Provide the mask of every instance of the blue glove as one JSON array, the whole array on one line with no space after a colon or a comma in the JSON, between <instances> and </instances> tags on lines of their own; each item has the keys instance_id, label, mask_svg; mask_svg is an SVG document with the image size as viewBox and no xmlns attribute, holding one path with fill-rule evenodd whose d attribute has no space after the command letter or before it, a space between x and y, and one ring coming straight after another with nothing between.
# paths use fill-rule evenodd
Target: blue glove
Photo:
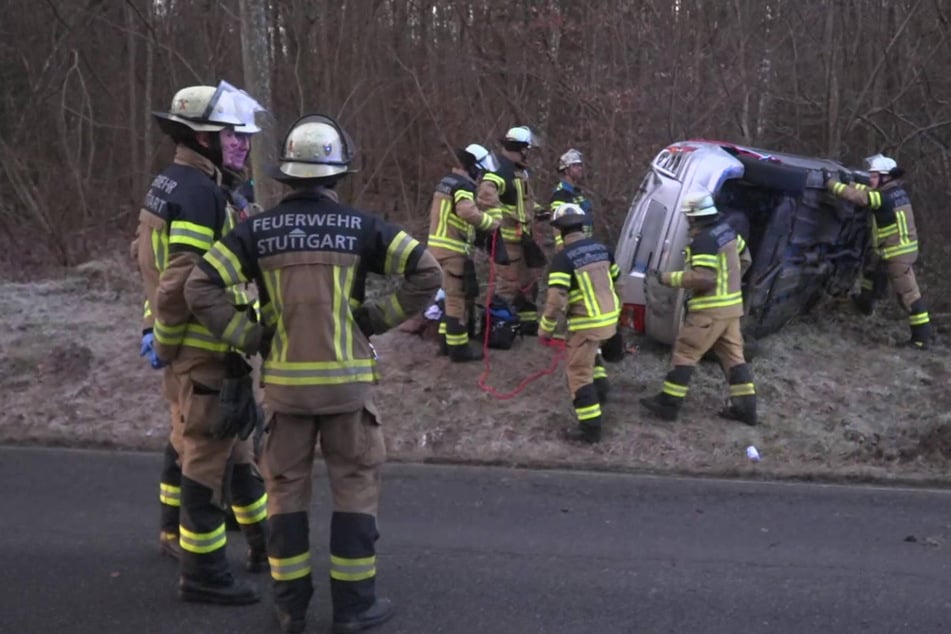
<instances>
[{"instance_id":1,"label":"blue glove","mask_svg":"<svg viewBox=\"0 0 951 634\"><path fill-rule=\"evenodd\" d=\"M157 355L154 349L154 337L153 332L149 331L143 334L140 347L140 356L148 358L150 364L153 369L161 369L166 365Z\"/></svg>"}]
</instances>

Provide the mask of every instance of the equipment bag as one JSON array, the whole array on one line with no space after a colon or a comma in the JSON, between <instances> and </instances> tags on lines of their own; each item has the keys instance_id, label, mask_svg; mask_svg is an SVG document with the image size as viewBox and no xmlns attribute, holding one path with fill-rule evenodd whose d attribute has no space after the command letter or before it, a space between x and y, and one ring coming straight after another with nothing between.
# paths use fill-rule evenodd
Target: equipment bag
<instances>
[{"instance_id":1,"label":"equipment bag","mask_svg":"<svg viewBox=\"0 0 951 634\"><path fill-rule=\"evenodd\" d=\"M488 347L496 349L511 349L519 332L520 320L518 315L504 299L494 297L489 308L489 318Z\"/></svg>"}]
</instances>

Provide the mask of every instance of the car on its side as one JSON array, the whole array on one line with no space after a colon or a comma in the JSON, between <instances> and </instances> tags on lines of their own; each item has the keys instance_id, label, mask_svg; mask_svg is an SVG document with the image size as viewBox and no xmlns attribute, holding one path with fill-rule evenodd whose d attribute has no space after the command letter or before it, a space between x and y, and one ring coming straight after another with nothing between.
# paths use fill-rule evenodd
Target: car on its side
<instances>
[{"instance_id":1,"label":"car on its side","mask_svg":"<svg viewBox=\"0 0 951 634\"><path fill-rule=\"evenodd\" d=\"M744 313L742 324L744 334L756 338L775 332L792 318L809 311L823 295L842 296L850 292L860 274L870 239L870 220L865 211L831 195L825 188L824 177L830 173L852 179L860 175L837 161L764 150L719 141L695 140L672 143L655 156L635 195L616 246L615 256L622 273L619 290L623 307L621 324L664 344L673 344L684 316L686 291L659 285L645 274L650 270L673 271L683 269L688 223L680 210L683 197L696 192L711 193L723 218L746 240L753 262L743 281Z\"/></svg>"}]
</instances>

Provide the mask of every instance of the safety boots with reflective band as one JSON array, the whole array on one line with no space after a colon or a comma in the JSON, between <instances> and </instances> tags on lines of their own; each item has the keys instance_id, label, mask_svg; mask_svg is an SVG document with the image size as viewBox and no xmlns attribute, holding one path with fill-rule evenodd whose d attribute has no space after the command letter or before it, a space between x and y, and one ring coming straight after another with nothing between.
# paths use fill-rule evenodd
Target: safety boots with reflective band
<instances>
[{"instance_id":1,"label":"safety boots with reflective band","mask_svg":"<svg viewBox=\"0 0 951 634\"><path fill-rule=\"evenodd\" d=\"M728 378L729 382L730 396L727 406L721 413L724 417L740 421L752 426L757 424L756 401L755 388L751 370L748 364L743 363L730 369Z\"/></svg>"},{"instance_id":2,"label":"safety boots with reflective band","mask_svg":"<svg viewBox=\"0 0 951 634\"><path fill-rule=\"evenodd\" d=\"M178 462L179 456L169 441L164 451L160 485L160 550L161 554L178 560L181 555L181 549L179 543L179 526L180 522L179 513L181 501L181 470Z\"/></svg>"},{"instance_id":3,"label":"safety boots with reflective band","mask_svg":"<svg viewBox=\"0 0 951 634\"><path fill-rule=\"evenodd\" d=\"M362 631L382 624L389 620L395 613L395 609L390 599L386 598L377 598L367 609L359 613L340 620L335 616L332 631L337 634Z\"/></svg>"},{"instance_id":4,"label":"safety boots with reflective band","mask_svg":"<svg viewBox=\"0 0 951 634\"><path fill-rule=\"evenodd\" d=\"M481 349L472 345L469 340L468 329L458 318L450 317L445 317L446 332L445 339L450 360L454 362L462 362L482 360L483 354Z\"/></svg>"},{"instance_id":5,"label":"safety boots with reflective band","mask_svg":"<svg viewBox=\"0 0 951 634\"><path fill-rule=\"evenodd\" d=\"M603 363L603 359L599 353L596 358L595 366L593 372L594 385L598 396L599 401L602 405L606 403L610 389L607 371Z\"/></svg>"},{"instance_id":6,"label":"safety boots with reflective band","mask_svg":"<svg viewBox=\"0 0 951 634\"><path fill-rule=\"evenodd\" d=\"M179 536L177 532L173 533L161 531L159 540L160 554L176 560L180 560L182 555L182 550L179 541Z\"/></svg>"},{"instance_id":7,"label":"safety boots with reflective band","mask_svg":"<svg viewBox=\"0 0 951 634\"><path fill-rule=\"evenodd\" d=\"M676 420L688 390L689 383L694 370L694 366L675 366L666 376L662 392L652 397L640 399L641 404L650 411L665 420L672 421Z\"/></svg>"},{"instance_id":8,"label":"safety boots with reflective band","mask_svg":"<svg viewBox=\"0 0 951 634\"><path fill-rule=\"evenodd\" d=\"M249 572L258 573L266 571L268 566L267 551L267 497L262 480L254 472L250 464L236 464L231 471L231 491L233 499L230 509L248 544L248 551L245 567Z\"/></svg>"},{"instance_id":9,"label":"safety boots with reflective band","mask_svg":"<svg viewBox=\"0 0 951 634\"><path fill-rule=\"evenodd\" d=\"M271 516L269 520L270 533L268 541L268 551L270 571L273 582L273 591L276 615L282 631L290 633L304 631L307 609L313 593L309 546L309 520L306 512L301 511L292 513L283 513Z\"/></svg>"},{"instance_id":10,"label":"safety boots with reflective band","mask_svg":"<svg viewBox=\"0 0 951 634\"><path fill-rule=\"evenodd\" d=\"M566 440L595 443L601 440L602 416L597 390L594 384L587 384L578 389L573 400L573 404L578 422L578 427L565 432Z\"/></svg>"},{"instance_id":11,"label":"safety boots with reflective band","mask_svg":"<svg viewBox=\"0 0 951 634\"><path fill-rule=\"evenodd\" d=\"M930 322L930 316L922 300L919 299L912 303L909 313L909 322L911 330L911 336L908 346L921 350L928 350L932 336L932 328Z\"/></svg>"},{"instance_id":12,"label":"safety boots with reflective band","mask_svg":"<svg viewBox=\"0 0 951 634\"><path fill-rule=\"evenodd\" d=\"M182 480L182 505L180 515L181 524L179 529L182 552L180 570L179 596L182 600L230 605L239 605L257 602L260 596L254 584L232 577L226 554L227 537L223 511L213 500L213 491L183 475Z\"/></svg>"}]
</instances>

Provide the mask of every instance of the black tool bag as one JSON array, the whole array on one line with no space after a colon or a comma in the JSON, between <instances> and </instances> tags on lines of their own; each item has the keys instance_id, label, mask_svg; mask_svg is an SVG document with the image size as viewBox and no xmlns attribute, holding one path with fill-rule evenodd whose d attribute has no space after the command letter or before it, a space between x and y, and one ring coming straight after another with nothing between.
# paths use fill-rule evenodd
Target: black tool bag
<instances>
[{"instance_id":1,"label":"black tool bag","mask_svg":"<svg viewBox=\"0 0 951 634\"><path fill-rule=\"evenodd\" d=\"M259 425L259 411L255 402L251 372L252 368L239 353L229 352L225 356L226 374L219 396L218 414L212 429L213 436L220 439L237 437L244 441L250 436L255 427Z\"/></svg>"},{"instance_id":2,"label":"black tool bag","mask_svg":"<svg viewBox=\"0 0 951 634\"><path fill-rule=\"evenodd\" d=\"M496 349L510 349L519 333L520 320L516 311L502 298L494 297L489 307L488 340L488 347Z\"/></svg>"}]
</instances>

